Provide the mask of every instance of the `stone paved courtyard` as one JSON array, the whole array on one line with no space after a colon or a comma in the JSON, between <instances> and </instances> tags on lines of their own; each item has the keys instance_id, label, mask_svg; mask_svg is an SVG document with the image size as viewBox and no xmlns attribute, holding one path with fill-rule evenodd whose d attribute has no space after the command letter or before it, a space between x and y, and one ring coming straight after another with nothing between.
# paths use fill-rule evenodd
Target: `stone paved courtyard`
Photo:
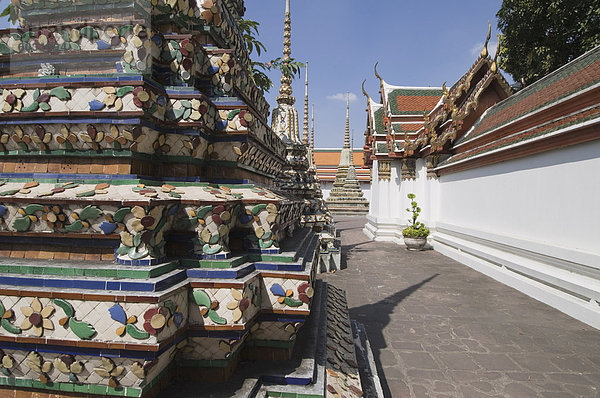
<instances>
[{"instance_id":1,"label":"stone paved courtyard","mask_svg":"<svg viewBox=\"0 0 600 398\"><path fill-rule=\"evenodd\" d=\"M337 224L343 244L343 255L348 268L322 277L327 281L346 290L351 317L365 324L386 397L546 397L551 398L600 397L600 332L544 304L433 251L412 253L392 243L370 242L362 232L364 218L339 218Z\"/></svg>"}]
</instances>

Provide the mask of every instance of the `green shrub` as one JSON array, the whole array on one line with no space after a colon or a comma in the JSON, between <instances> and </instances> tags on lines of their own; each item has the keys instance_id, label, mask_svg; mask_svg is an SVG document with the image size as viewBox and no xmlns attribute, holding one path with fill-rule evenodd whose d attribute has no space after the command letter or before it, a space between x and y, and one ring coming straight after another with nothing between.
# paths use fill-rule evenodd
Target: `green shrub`
<instances>
[{"instance_id":1,"label":"green shrub","mask_svg":"<svg viewBox=\"0 0 600 398\"><path fill-rule=\"evenodd\" d=\"M404 228L402 232L404 237L427 237L430 232L428 228L422 222L418 222L417 220L421 210L416 201L414 200L416 196L412 193L410 193L406 196L411 200L411 208L406 209L407 212L412 213L412 217L409 220L412 224L405 228Z\"/></svg>"}]
</instances>

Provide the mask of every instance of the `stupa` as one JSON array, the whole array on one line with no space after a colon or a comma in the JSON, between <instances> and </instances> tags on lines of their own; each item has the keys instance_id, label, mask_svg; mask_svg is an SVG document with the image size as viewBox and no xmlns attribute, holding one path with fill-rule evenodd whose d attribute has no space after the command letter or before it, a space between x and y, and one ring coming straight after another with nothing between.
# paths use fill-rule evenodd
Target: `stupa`
<instances>
[{"instance_id":1,"label":"stupa","mask_svg":"<svg viewBox=\"0 0 600 398\"><path fill-rule=\"evenodd\" d=\"M369 203L367 199L363 197L363 193L356 176L356 171L353 162L349 131L349 94L347 99L346 120L344 145L341 151L340 162L337 169L336 178L329 196L326 201L327 206L330 212L334 215L364 215L368 214L369 208Z\"/></svg>"},{"instance_id":2,"label":"stupa","mask_svg":"<svg viewBox=\"0 0 600 398\"><path fill-rule=\"evenodd\" d=\"M21 17L21 28L0 31L0 254L2 261L0 268L0 395L37 396L41 394L154 397L172 383L189 380L218 382L228 379L243 360L289 360L296 338L315 307L318 311L311 330L327 328L327 306L337 304L344 293L330 292L325 284L314 285L315 261L320 255L319 236L312 229L299 227L306 204L303 184L282 190L276 184L280 170L288 170L289 145L299 150L303 170L306 150L289 135L285 144L267 124L268 104L249 76L250 59L237 21L246 11L243 0L108 0L30 1L14 2ZM280 376L281 367L248 377L253 394L281 393L289 383L314 396L325 396L325 369L316 365L314 353L331 350L315 343L312 362L291 376ZM345 385L359 386L352 344L338 359L337 372L349 368L335 380L353 376ZM347 315L335 333L352 342ZM285 79L280 100L281 105L294 104ZM292 110L284 121L295 120Z\"/></svg>"},{"instance_id":3,"label":"stupa","mask_svg":"<svg viewBox=\"0 0 600 398\"><path fill-rule=\"evenodd\" d=\"M298 111L294 105L296 101L292 91L292 76L286 73L282 73L281 84L277 98L277 106L273 109L271 126L286 145L287 163L278 182L282 189L290 194L304 199L305 203L302 225L313 228L316 232L333 227L331 218L328 214L321 199L322 195L316 174L310 170L308 108L308 61L306 65L303 133L301 138L300 136ZM291 22L290 1L286 0L286 7L284 25L284 41L282 62L284 66L281 70L289 70L289 64L291 57Z\"/></svg>"}]
</instances>

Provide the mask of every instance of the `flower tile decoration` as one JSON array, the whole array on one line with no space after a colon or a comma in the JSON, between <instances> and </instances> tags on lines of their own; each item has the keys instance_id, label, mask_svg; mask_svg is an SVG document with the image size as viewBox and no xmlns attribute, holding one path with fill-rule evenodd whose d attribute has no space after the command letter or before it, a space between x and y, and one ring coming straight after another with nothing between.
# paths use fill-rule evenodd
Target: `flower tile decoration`
<instances>
[{"instance_id":1,"label":"flower tile decoration","mask_svg":"<svg viewBox=\"0 0 600 398\"><path fill-rule=\"evenodd\" d=\"M120 0L23 0L14 2L22 26L0 33L0 56L11 62L0 78L0 233L4 242L0 254L12 258L1 266L6 290L0 299L0 334L11 343L0 350L0 387L17 390L23 388L79 394L143 396L154 386L165 384L171 368L184 359L197 368L219 366L229 372L252 339L274 342L290 348L314 295L308 270L286 272L286 277L253 266L255 261L288 263L296 255L279 252L284 240L296 230L306 204L303 198L286 189L283 171L288 167L287 146L269 126L269 104L250 76L251 63L245 41L236 21L243 17L244 3L239 0L144 0L127 3ZM288 310L300 321L291 323L286 315L269 324L260 320L263 313L285 314Z\"/></svg>"},{"instance_id":2,"label":"flower tile decoration","mask_svg":"<svg viewBox=\"0 0 600 398\"><path fill-rule=\"evenodd\" d=\"M49 317L54 313L55 309L53 306L49 305L43 307L39 299L36 297L31 302L31 306L21 307L22 314L26 317L20 326L21 330L32 330L34 334L40 337L44 334L44 330L54 330L54 325L52 321Z\"/></svg>"},{"instance_id":3,"label":"flower tile decoration","mask_svg":"<svg viewBox=\"0 0 600 398\"><path fill-rule=\"evenodd\" d=\"M142 340L146 339L150 337L150 335L147 331L138 329L135 325L139 319L134 315L128 317L122 307L116 302L109 310L110 315L112 319L122 324L124 326L119 327L115 332L118 336L122 336L127 333L127 334L135 339Z\"/></svg>"}]
</instances>

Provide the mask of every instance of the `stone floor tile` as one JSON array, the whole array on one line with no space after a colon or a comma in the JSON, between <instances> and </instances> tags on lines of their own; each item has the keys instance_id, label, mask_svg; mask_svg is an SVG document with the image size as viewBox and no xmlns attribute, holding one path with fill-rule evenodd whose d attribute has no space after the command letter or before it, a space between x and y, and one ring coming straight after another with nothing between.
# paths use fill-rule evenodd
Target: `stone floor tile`
<instances>
[{"instance_id":1,"label":"stone floor tile","mask_svg":"<svg viewBox=\"0 0 600 398\"><path fill-rule=\"evenodd\" d=\"M447 367L453 369L457 370L476 371L480 369L480 366L474 361L465 353L441 353L437 355Z\"/></svg>"},{"instance_id":2,"label":"stone floor tile","mask_svg":"<svg viewBox=\"0 0 600 398\"><path fill-rule=\"evenodd\" d=\"M362 232L365 218L340 218L337 225L342 241L342 262L347 268L321 277L339 288L346 289L351 317L365 324L386 397L408 397L425 396L525 398L531 396L600 398L600 331L581 323L554 309L434 251L410 252L394 243L370 242ZM449 385L455 390L446 391Z\"/></svg>"},{"instance_id":3,"label":"stone floor tile","mask_svg":"<svg viewBox=\"0 0 600 398\"><path fill-rule=\"evenodd\" d=\"M401 352L401 358L405 365L410 368L425 369L439 369L439 365L437 364L429 353L423 352Z\"/></svg>"},{"instance_id":4,"label":"stone floor tile","mask_svg":"<svg viewBox=\"0 0 600 398\"><path fill-rule=\"evenodd\" d=\"M469 355L483 368L488 370L507 371L518 371L522 369L505 354L498 354L494 353L484 354L473 353Z\"/></svg>"},{"instance_id":5,"label":"stone floor tile","mask_svg":"<svg viewBox=\"0 0 600 398\"><path fill-rule=\"evenodd\" d=\"M524 384L515 382L508 385L504 387L503 394L510 397L521 398L537 398L538 396L537 392L532 389Z\"/></svg>"}]
</instances>

